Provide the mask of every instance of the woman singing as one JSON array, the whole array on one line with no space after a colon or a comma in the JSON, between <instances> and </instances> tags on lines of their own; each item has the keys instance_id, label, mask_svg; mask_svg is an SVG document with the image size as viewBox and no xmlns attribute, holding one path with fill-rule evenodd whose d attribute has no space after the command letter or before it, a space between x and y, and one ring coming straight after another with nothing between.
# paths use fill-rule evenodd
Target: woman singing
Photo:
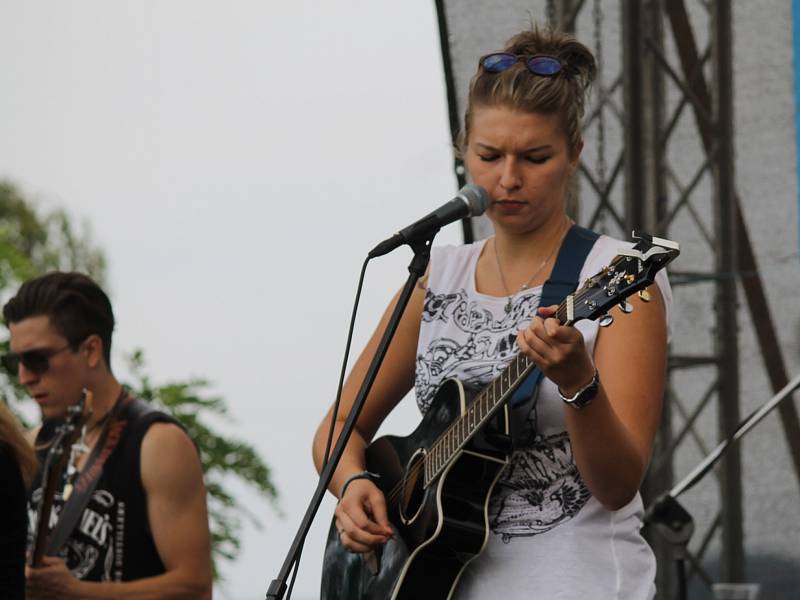
<instances>
[{"instance_id":1,"label":"woman singing","mask_svg":"<svg viewBox=\"0 0 800 600\"><path fill-rule=\"evenodd\" d=\"M513 36L502 51L483 56L470 85L461 150L472 181L486 189L491 199L486 213L494 227L494 237L464 246L433 248L429 269L412 298L333 479L330 491L341 497L335 513L341 544L354 553L366 553L393 535L383 494L365 472L364 450L387 415L413 386L420 411L426 413L441 382L455 377L471 388L479 388L493 381L518 351L523 353L545 373L532 407L523 420L520 441L493 490L488 513L491 532L485 548L462 572L453 598L476 600L501 595L506 600L545 598L647 599L654 596L655 559L639 532L643 506L638 490L648 464L659 419L664 386L671 293L664 273L648 291L653 300L630 299L634 311L601 330L596 321L579 321L573 328L553 318L556 306L539 306L543 290L572 222L564 208L582 149L581 120L596 67L591 51L567 34L536 29ZM387 323L392 303L347 380L336 424L338 435ZM599 272L627 243L600 235L579 271L581 281ZM320 424L313 447L315 462L320 469L330 415Z\"/></svg>"}]
</instances>

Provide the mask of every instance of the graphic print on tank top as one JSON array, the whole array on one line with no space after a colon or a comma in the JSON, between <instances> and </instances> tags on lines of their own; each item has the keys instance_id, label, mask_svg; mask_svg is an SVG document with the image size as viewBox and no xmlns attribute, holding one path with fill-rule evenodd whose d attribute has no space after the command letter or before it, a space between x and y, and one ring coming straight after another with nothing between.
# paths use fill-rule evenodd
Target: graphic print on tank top
<instances>
[{"instance_id":1,"label":"graphic print on tank top","mask_svg":"<svg viewBox=\"0 0 800 600\"><path fill-rule=\"evenodd\" d=\"M519 449L513 452L509 464L494 489L490 504L490 524L493 532L500 535L505 543L515 536L530 536L543 533L570 519L577 514L589 499L591 494L579 474L573 455L570 441L566 431L549 435L542 435L537 427L538 397L523 427Z\"/></svg>"},{"instance_id":2,"label":"graphic print on tank top","mask_svg":"<svg viewBox=\"0 0 800 600\"><path fill-rule=\"evenodd\" d=\"M468 394L475 393L486 386L500 374L517 352L516 336L520 328L527 325L539 304L540 290L513 298L511 311L498 318L489 310L470 298L465 289L452 293L436 293L429 288L426 292L422 316L422 326L431 328L435 333L426 346L421 349L416 361L415 392L418 406L423 413L428 410L438 388L448 378L459 378ZM515 537L536 535L551 529L575 516L588 501L590 494L578 473L566 431L545 435L540 432L537 421L538 410L535 403L522 429L520 448L515 451L494 490L489 511L491 530L507 542Z\"/></svg>"},{"instance_id":3,"label":"graphic print on tank top","mask_svg":"<svg viewBox=\"0 0 800 600\"><path fill-rule=\"evenodd\" d=\"M117 502L108 490L95 490L83 512L73 532L57 555L64 560L73 575L80 580L105 581L120 581L122 577L123 551L122 544L125 520L125 502ZM38 508L41 502L42 489L38 488L32 492L29 504L29 548L32 544L32 535L36 528ZM58 522L64 502L62 494L58 491L55 495L50 521L50 529Z\"/></svg>"}]
</instances>

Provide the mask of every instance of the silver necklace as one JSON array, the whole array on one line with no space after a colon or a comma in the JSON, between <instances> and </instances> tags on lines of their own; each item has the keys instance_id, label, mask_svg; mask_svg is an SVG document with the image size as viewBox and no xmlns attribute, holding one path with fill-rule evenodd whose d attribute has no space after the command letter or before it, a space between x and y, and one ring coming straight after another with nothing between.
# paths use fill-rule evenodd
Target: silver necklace
<instances>
[{"instance_id":1,"label":"silver necklace","mask_svg":"<svg viewBox=\"0 0 800 600\"><path fill-rule=\"evenodd\" d=\"M85 424L81 427L81 434L79 439L71 447L69 460L67 466L65 477L65 483L62 495L63 500L66 501L71 494L78 474L77 463L79 457L89 452L90 448L86 443L87 433L87 428Z\"/></svg>"},{"instance_id":2,"label":"silver necklace","mask_svg":"<svg viewBox=\"0 0 800 600\"><path fill-rule=\"evenodd\" d=\"M513 306L512 301L513 296L528 288L534 280L553 256L556 250L561 245L561 241L566 232L566 229L559 237L559 243L555 244L546 258L542 262L536 270L526 282L522 284L519 290L513 294L510 292L503 273L497 249L496 238L494 240L493 246L499 275L507 297L507 301L504 309L507 314L511 312Z\"/></svg>"},{"instance_id":3,"label":"silver necklace","mask_svg":"<svg viewBox=\"0 0 800 600\"><path fill-rule=\"evenodd\" d=\"M124 387L121 393L112 406L104 415L89 428L84 424L81 429L81 434L79 439L71 445L70 454L65 475L65 483L62 495L64 502L68 499L72 492L79 473L77 466L78 461L82 455L88 454L91 449L87 443L87 435L97 429L103 428L119 402L126 392Z\"/></svg>"}]
</instances>

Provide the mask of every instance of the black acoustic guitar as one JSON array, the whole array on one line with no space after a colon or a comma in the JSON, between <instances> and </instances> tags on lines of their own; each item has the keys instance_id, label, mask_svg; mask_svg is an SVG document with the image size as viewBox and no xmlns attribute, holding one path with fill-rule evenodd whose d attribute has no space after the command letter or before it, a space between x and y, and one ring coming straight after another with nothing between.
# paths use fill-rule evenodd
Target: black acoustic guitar
<instances>
[{"instance_id":1,"label":"black acoustic guitar","mask_svg":"<svg viewBox=\"0 0 800 600\"><path fill-rule=\"evenodd\" d=\"M68 408L66 418L63 424L59 425L52 440L49 445L42 471L42 496L38 509L29 560L29 564L34 567L41 567L47 550L50 530L52 509L56 492L61 488L66 467L69 460L71 449L80 436L82 427L86 424L92 413L92 393L84 388L81 398L77 404Z\"/></svg>"},{"instance_id":2,"label":"black acoustic guitar","mask_svg":"<svg viewBox=\"0 0 800 600\"><path fill-rule=\"evenodd\" d=\"M510 428L506 403L535 366L526 356L519 353L496 379L472 398L468 398L461 383L453 378L443 383L417 429L407 437L384 436L374 441L366 449L366 469L380 475L376 483L386 497L390 520L397 534L380 548L366 555L351 553L341 545L335 524L331 524L324 558L321 595L322 600L437 600L450 598L465 566L481 552L489 536L488 505L493 488L508 460L510 450L505 436L486 433L492 431L507 434ZM571 325L582 319L600 319L601 326L610 324L609 309L619 303L624 313L631 311L624 299L638 291L645 302L650 299L645 288L653 283L656 273L679 254L678 243L634 232L637 243L633 249L622 250L606 268L586 281L578 291L568 296L558 308L556 316L562 324Z\"/></svg>"}]
</instances>

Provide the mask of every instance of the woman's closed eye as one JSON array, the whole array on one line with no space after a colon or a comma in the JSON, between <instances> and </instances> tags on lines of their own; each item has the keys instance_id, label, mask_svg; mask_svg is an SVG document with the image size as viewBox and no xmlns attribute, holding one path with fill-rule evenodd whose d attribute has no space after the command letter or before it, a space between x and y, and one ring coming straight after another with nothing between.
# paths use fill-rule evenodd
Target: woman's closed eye
<instances>
[{"instance_id":1,"label":"woman's closed eye","mask_svg":"<svg viewBox=\"0 0 800 600\"><path fill-rule=\"evenodd\" d=\"M524 158L529 162L536 164L542 164L549 160L551 156L528 156Z\"/></svg>"}]
</instances>

